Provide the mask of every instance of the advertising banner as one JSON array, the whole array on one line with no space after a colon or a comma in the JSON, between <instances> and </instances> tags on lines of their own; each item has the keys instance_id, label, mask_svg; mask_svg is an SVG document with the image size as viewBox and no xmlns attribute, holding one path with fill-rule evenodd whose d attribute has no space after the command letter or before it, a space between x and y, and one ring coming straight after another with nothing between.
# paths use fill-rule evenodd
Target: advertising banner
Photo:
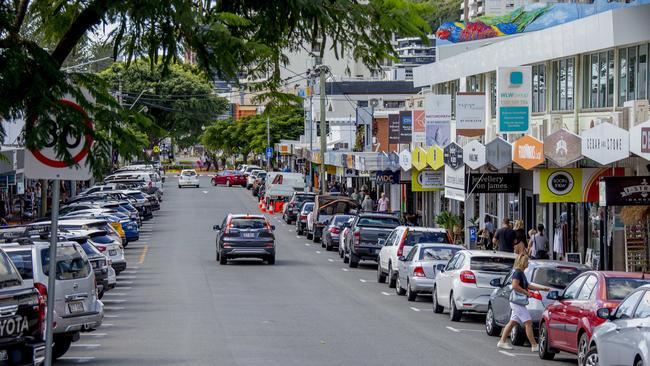
<instances>
[{"instance_id":1,"label":"advertising banner","mask_svg":"<svg viewBox=\"0 0 650 366\"><path fill-rule=\"evenodd\" d=\"M499 136L486 145L486 162L491 165L497 169L500 169L506 166L512 162L512 145Z\"/></svg>"},{"instance_id":2,"label":"advertising banner","mask_svg":"<svg viewBox=\"0 0 650 366\"><path fill-rule=\"evenodd\" d=\"M514 142L513 147L513 161L523 168L528 170L543 163L544 159L543 143L530 135L526 135Z\"/></svg>"},{"instance_id":3,"label":"advertising banner","mask_svg":"<svg viewBox=\"0 0 650 366\"><path fill-rule=\"evenodd\" d=\"M463 149L459 145L454 142L452 142L444 148L444 163L448 166L455 170L463 167Z\"/></svg>"},{"instance_id":4,"label":"advertising banner","mask_svg":"<svg viewBox=\"0 0 650 366\"><path fill-rule=\"evenodd\" d=\"M375 175L375 180L377 184L383 184L387 183L392 184L398 184L400 181L400 173L399 171L395 172L389 170L386 170L382 171L377 171Z\"/></svg>"},{"instance_id":5,"label":"advertising banner","mask_svg":"<svg viewBox=\"0 0 650 366\"><path fill-rule=\"evenodd\" d=\"M425 150L421 147L415 147L412 152L412 164L415 169L420 170L424 169L427 165L427 151Z\"/></svg>"},{"instance_id":6,"label":"advertising banner","mask_svg":"<svg viewBox=\"0 0 650 366\"><path fill-rule=\"evenodd\" d=\"M436 145L445 146L451 142L451 95L439 95L427 94L424 101L425 109L425 123L426 147Z\"/></svg>"},{"instance_id":7,"label":"advertising banner","mask_svg":"<svg viewBox=\"0 0 650 366\"><path fill-rule=\"evenodd\" d=\"M635 126L630 129L630 151L634 154L647 160L650 160L650 120L643 123L639 124Z\"/></svg>"},{"instance_id":8,"label":"advertising banner","mask_svg":"<svg viewBox=\"0 0 650 366\"><path fill-rule=\"evenodd\" d=\"M561 129L547 136L544 140L544 153L545 157L559 166L562 167L572 163L582 158L582 141L581 137L565 129Z\"/></svg>"},{"instance_id":9,"label":"advertising banner","mask_svg":"<svg viewBox=\"0 0 650 366\"><path fill-rule=\"evenodd\" d=\"M518 193L520 187L519 174L515 173L500 174L496 173L485 173L483 174L469 174L465 190L467 194L494 193Z\"/></svg>"},{"instance_id":10,"label":"advertising banner","mask_svg":"<svg viewBox=\"0 0 650 366\"><path fill-rule=\"evenodd\" d=\"M465 164L471 169L477 169L481 167L486 164L486 147L477 140L473 140L467 144L463 148L463 159Z\"/></svg>"},{"instance_id":11,"label":"advertising banner","mask_svg":"<svg viewBox=\"0 0 650 366\"><path fill-rule=\"evenodd\" d=\"M441 147L437 145L435 145L428 148L427 153L427 162L429 166L435 170L440 169L444 164L444 153Z\"/></svg>"},{"instance_id":12,"label":"advertising banner","mask_svg":"<svg viewBox=\"0 0 650 366\"><path fill-rule=\"evenodd\" d=\"M613 124L605 122L582 132L582 155L600 164L605 165L621 160L629 156L630 148L630 139L628 131L613 125Z\"/></svg>"},{"instance_id":13,"label":"advertising banner","mask_svg":"<svg viewBox=\"0 0 650 366\"><path fill-rule=\"evenodd\" d=\"M388 131L389 135L389 144L398 144L400 140L400 114L388 114L388 121L389 127Z\"/></svg>"},{"instance_id":14,"label":"advertising banner","mask_svg":"<svg viewBox=\"0 0 650 366\"><path fill-rule=\"evenodd\" d=\"M599 202L599 182L601 177L615 176L624 174L624 168L566 168L564 169L540 169L539 174L540 198L540 202L544 203L559 202Z\"/></svg>"},{"instance_id":15,"label":"advertising banner","mask_svg":"<svg viewBox=\"0 0 650 366\"><path fill-rule=\"evenodd\" d=\"M436 171L429 169L425 169L420 171L414 170L411 171L412 183L412 191L416 192L435 191L441 191L444 187L444 175L443 171Z\"/></svg>"},{"instance_id":16,"label":"advertising banner","mask_svg":"<svg viewBox=\"0 0 650 366\"><path fill-rule=\"evenodd\" d=\"M425 114L425 110L413 110L413 119L412 142L414 144L425 144L426 142Z\"/></svg>"},{"instance_id":17,"label":"advertising banner","mask_svg":"<svg viewBox=\"0 0 650 366\"><path fill-rule=\"evenodd\" d=\"M485 116L486 110L485 93L457 93L456 100L456 134L463 136L479 136L485 134Z\"/></svg>"},{"instance_id":18,"label":"advertising banner","mask_svg":"<svg viewBox=\"0 0 650 366\"><path fill-rule=\"evenodd\" d=\"M532 98L532 69L529 65L519 67L501 67L497 69L497 133L530 133L530 121Z\"/></svg>"},{"instance_id":19,"label":"advertising banner","mask_svg":"<svg viewBox=\"0 0 650 366\"><path fill-rule=\"evenodd\" d=\"M400 123L400 132L399 143L406 144L410 144L412 141L412 137L413 119L411 111L399 111Z\"/></svg>"},{"instance_id":20,"label":"advertising banner","mask_svg":"<svg viewBox=\"0 0 650 366\"><path fill-rule=\"evenodd\" d=\"M458 169L454 169L449 166L445 165L445 175L444 196L447 198L456 200L465 202L465 167L463 166Z\"/></svg>"},{"instance_id":21,"label":"advertising banner","mask_svg":"<svg viewBox=\"0 0 650 366\"><path fill-rule=\"evenodd\" d=\"M399 155L399 164L401 168L405 171L411 170L412 166L412 156L410 151L408 150L403 150Z\"/></svg>"},{"instance_id":22,"label":"advertising banner","mask_svg":"<svg viewBox=\"0 0 650 366\"><path fill-rule=\"evenodd\" d=\"M600 206L607 206L645 205L650 205L650 176L614 176L610 177L603 177L600 181Z\"/></svg>"}]
</instances>

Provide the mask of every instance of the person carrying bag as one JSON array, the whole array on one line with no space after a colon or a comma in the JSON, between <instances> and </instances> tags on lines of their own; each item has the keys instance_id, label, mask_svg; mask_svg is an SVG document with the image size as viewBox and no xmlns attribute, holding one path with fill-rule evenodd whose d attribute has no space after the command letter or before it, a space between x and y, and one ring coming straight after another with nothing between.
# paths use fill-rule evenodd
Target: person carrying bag
<instances>
[{"instance_id":1,"label":"person carrying bag","mask_svg":"<svg viewBox=\"0 0 650 366\"><path fill-rule=\"evenodd\" d=\"M530 239L529 246L529 254L531 258L538 259L548 259L548 238L544 234L544 225L539 224L537 228L537 233Z\"/></svg>"}]
</instances>

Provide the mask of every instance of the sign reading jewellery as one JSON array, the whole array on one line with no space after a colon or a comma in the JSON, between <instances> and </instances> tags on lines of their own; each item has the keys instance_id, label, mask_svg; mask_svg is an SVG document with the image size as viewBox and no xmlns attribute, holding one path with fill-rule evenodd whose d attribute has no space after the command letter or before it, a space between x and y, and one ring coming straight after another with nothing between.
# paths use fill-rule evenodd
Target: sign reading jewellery
<instances>
[{"instance_id":1,"label":"sign reading jewellery","mask_svg":"<svg viewBox=\"0 0 650 366\"><path fill-rule=\"evenodd\" d=\"M605 206L643 205L650 205L650 176L613 176L601 178L600 183L600 205Z\"/></svg>"},{"instance_id":2,"label":"sign reading jewellery","mask_svg":"<svg viewBox=\"0 0 650 366\"><path fill-rule=\"evenodd\" d=\"M482 174L469 174L469 178L467 182L465 190L467 194L474 193L518 193L520 187L519 178L519 174L514 173L502 174L497 174L486 173Z\"/></svg>"},{"instance_id":3,"label":"sign reading jewellery","mask_svg":"<svg viewBox=\"0 0 650 366\"><path fill-rule=\"evenodd\" d=\"M561 129L547 136L544 140L544 153L545 157L559 166L563 167L576 161L582 159L582 141L581 137L565 129Z\"/></svg>"},{"instance_id":4,"label":"sign reading jewellery","mask_svg":"<svg viewBox=\"0 0 650 366\"><path fill-rule=\"evenodd\" d=\"M519 67L501 67L497 69L497 119L498 117L497 130L498 133L529 133L530 127L530 119L532 99L532 69L529 65Z\"/></svg>"},{"instance_id":5,"label":"sign reading jewellery","mask_svg":"<svg viewBox=\"0 0 650 366\"><path fill-rule=\"evenodd\" d=\"M630 149L629 132L610 123L604 122L590 129L583 131L582 136L582 155L593 160L598 163L605 165L627 158L629 154Z\"/></svg>"},{"instance_id":6,"label":"sign reading jewellery","mask_svg":"<svg viewBox=\"0 0 650 366\"><path fill-rule=\"evenodd\" d=\"M463 149L459 145L453 142L445 147L444 152L444 163L448 166L455 170L456 170L463 166Z\"/></svg>"}]
</instances>

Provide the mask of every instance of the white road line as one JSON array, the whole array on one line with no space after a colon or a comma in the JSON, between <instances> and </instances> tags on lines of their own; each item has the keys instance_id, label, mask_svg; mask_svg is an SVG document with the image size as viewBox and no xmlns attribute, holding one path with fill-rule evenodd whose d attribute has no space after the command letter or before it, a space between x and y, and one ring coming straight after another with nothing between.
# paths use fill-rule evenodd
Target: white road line
<instances>
[{"instance_id":1,"label":"white road line","mask_svg":"<svg viewBox=\"0 0 650 366\"><path fill-rule=\"evenodd\" d=\"M347 271L345 272L350 271L346 268L342 268L342 271Z\"/></svg>"},{"instance_id":2,"label":"white road line","mask_svg":"<svg viewBox=\"0 0 650 366\"><path fill-rule=\"evenodd\" d=\"M305 242L305 246L309 246L312 244L306 243Z\"/></svg>"},{"instance_id":3,"label":"white road line","mask_svg":"<svg viewBox=\"0 0 650 366\"><path fill-rule=\"evenodd\" d=\"M82 363L87 363L94 360L95 358L96 357L89 356L85 357L79 356L75 357L61 357L57 360L69 361L73 361L72 362L81 364Z\"/></svg>"},{"instance_id":4,"label":"white road line","mask_svg":"<svg viewBox=\"0 0 650 366\"><path fill-rule=\"evenodd\" d=\"M126 296L126 293L114 292L110 291L104 294L106 295L103 296Z\"/></svg>"},{"instance_id":5,"label":"white road line","mask_svg":"<svg viewBox=\"0 0 650 366\"><path fill-rule=\"evenodd\" d=\"M121 316L117 315L112 315L104 314L104 317L107 318L118 318Z\"/></svg>"},{"instance_id":6,"label":"white road line","mask_svg":"<svg viewBox=\"0 0 650 366\"><path fill-rule=\"evenodd\" d=\"M209 192L207 191L201 191L205 194L207 194Z\"/></svg>"},{"instance_id":7,"label":"white road line","mask_svg":"<svg viewBox=\"0 0 650 366\"><path fill-rule=\"evenodd\" d=\"M102 299L102 302L106 304L117 303L123 303L127 301L128 300L120 299Z\"/></svg>"},{"instance_id":8,"label":"white road line","mask_svg":"<svg viewBox=\"0 0 650 366\"><path fill-rule=\"evenodd\" d=\"M410 307L410 309L416 312L420 312L421 310L421 309L413 307Z\"/></svg>"},{"instance_id":9,"label":"white road line","mask_svg":"<svg viewBox=\"0 0 650 366\"><path fill-rule=\"evenodd\" d=\"M499 351L499 352L510 357L515 357L517 356L509 352L502 350Z\"/></svg>"},{"instance_id":10,"label":"white road line","mask_svg":"<svg viewBox=\"0 0 650 366\"><path fill-rule=\"evenodd\" d=\"M122 272L122 273L127 274L135 274L138 272L135 270L125 270L123 271Z\"/></svg>"},{"instance_id":11,"label":"white road line","mask_svg":"<svg viewBox=\"0 0 650 366\"><path fill-rule=\"evenodd\" d=\"M483 332L486 330L480 329L468 329L454 328L450 326L447 326L446 328L455 332L463 332L461 331L468 332Z\"/></svg>"},{"instance_id":12,"label":"white road line","mask_svg":"<svg viewBox=\"0 0 650 366\"><path fill-rule=\"evenodd\" d=\"M128 290L132 289L132 287L122 286L120 286L119 289L122 290ZM110 293L109 291L107 294Z\"/></svg>"},{"instance_id":13,"label":"white road line","mask_svg":"<svg viewBox=\"0 0 650 366\"><path fill-rule=\"evenodd\" d=\"M102 325L100 326L105 327L112 327L115 325L111 323L102 323Z\"/></svg>"},{"instance_id":14,"label":"white road line","mask_svg":"<svg viewBox=\"0 0 650 366\"><path fill-rule=\"evenodd\" d=\"M512 355L517 356L532 356L539 357L537 352L531 352L529 353L511 353Z\"/></svg>"},{"instance_id":15,"label":"white road line","mask_svg":"<svg viewBox=\"0 0 650 366\"><path fill-rule=\"evenodd\" d=\"M96 348L101 347L101 344L82 344L75 343L71 344L71 347L90 348Z\"/></svg>"},{"instance_id":16,"label":"white road line","mask_svg":"<svg viewBox=\"0 0 650 366\"><path fill-rule=\"evenodd\" d=\"M461 332L457 329L450 326L446 326L446 328L454 332L458 333Z\"/></svg>"},{"instance_id":17,"label":"white road line","mask_svg":"<svg viewBox=\"0 0 650 366\"><path fill-rule=\"evenodd\" d=\"M122 284L133 284L133 281L120 281L116 284L116 286L120 286ZM119 280L119 278L117 279Z\"/></svg>"},{"instance_id":18,"label":"white road line","mask_svg":"<svg viewBox=\"0 0 650 366\"><path fill-rule=\"evenodd\" d=\"M125 308L126 307L112 306L104 306L104 310L108 310L115 311L124 310Z\"/></svg>"},{"instance_id":19,"label":"white road line","mask_svg":"<svg viewBox=\"0 0 650 366\"><path fill-rule=\"evenodd\" d=\"M386 296L391 296L391 294L383 291L380 293Z\"/></svg>"},{"instance_id":20,"label":"white road line","mask_svg":"<svg viewBox=\"0 0 650 366\"><path fill-rule=\"evenodd\" d=\"M82 335L86 335L96 337L103 337L107 335L106 333L100 333L92 332L90 333L81 333Z\"/></svg>"},{"instance_id":21,"label":"white road line","mask_svg":"<svg viewBox=\"0 0 650 366\"><path fill-rule=\"evenodd\" d=\"M117 276L117 280L124 279L136 279L136 276L125 276L119 275L121 276Z\"/></svg>"},{"instance_id":22,"label":"white road line","mask_svg":"<svg viewBox=\"0 0 650 366\"><path fill-rule=\"evenodd\" d=\"M330 258L328 258L329 263L330 262L334 262L334 260Z\"/></svg>"},{"instance_id":23,"label":"white road line","mask_svg":"<svg viewBox=\"0 0 650 366\"><path fill-rule=\"evenodd\" d=\"M296 238L300 238L300 236L298 235L296 235Z\"/></svg>"},{"instance_id":24,"label":"white road line","mask_svg":"<svg viewBox=\"0 0 650 366\"><path fill-rule=\"evenodd\" d=\"M368 282L364 279L359 279L360 282L364 283Z\"/></svg>"},{"instance_id":25,"label":"white road line","mask_svg":"<svg viewBox=\"0 0 650 366\"><path fill-rule=\"evenodd\" d=\"M321 251L316 251L316 254L321 254Z\"/></svg>"}]
</instances>

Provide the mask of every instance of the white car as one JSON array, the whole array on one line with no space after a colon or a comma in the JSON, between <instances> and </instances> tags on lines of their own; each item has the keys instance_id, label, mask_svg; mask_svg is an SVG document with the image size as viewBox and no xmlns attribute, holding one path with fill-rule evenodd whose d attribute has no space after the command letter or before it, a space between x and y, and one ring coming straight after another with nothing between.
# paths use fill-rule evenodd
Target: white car
<instances>
[{"instance_id":1,"label":"white car","mask_svg":"<svg viewBox=\"0 0 650 366\"><path fill-rule=\"evenodd\" d=\"M609 320L594 329L590 343L590 347L585 358L585 365L592 366L628 365L635 366L646 365L650 363L650 285L644 285L629 294L618 306L616 310L611 314L608 308L598 309L598 316Z\"/></svg>"},{"instance_id":2,"label":"white car","mask_svg":"<svg viewBox=\"0 0 650 366\"><path fill-rule=\"evenodd\" d=\"M395 288L398 277L399 269L399 258L407 256L413 246L419 243L440 244L450 244L451 242L445 229L436 228L405 226L398 226L389 235L384 242L379 254L377 273L377 279L379 283L384 283L388 277L388 283L390 288ZM383 239L379 239L381 244Z\"/></svg>"},{"instance_id":3,"label":"white car","mask_svg":"<svg viewBox=\"0 0 650 366\"><path fill-rule=\"evenodd\" d=\"M115 288L116 284L116 273L112 266L112 263L109 258L108 260L110 264L108 268L108 285L109 289L111 289Z\"/></svg>"},{"instance_id":4,"label":"white car","mask_svg":"<svg viewBox=\"0 0 650 366\"><path fill-rule=\"evenodd\" d=\"M307 240L308 239L313 239L314 225L314 214L312 210L307 216L307 224L305 230Z\"/></svg>"},{"instance_id":5,"label":"white car","mask_svg":"<svg viewBox=\"0 0 650 366\"><path fill-rule=\"evenodd\" d=\"M195 170L191 169L192 170L182 170L180 176L179 174L178 186L179 188L187 186L192 186L198 188L199 186L199 179L198 175Z\"/></svg>"},{"instance_id":6,"label":"white car","mask_svg":"<svg viewBox=\"0 0 650 366\"><path fill-rule=\"evenodd\" d=\"M259 174L260 173L264 173L267 171L260 169L254 169L247 177L247 187L245 188L249 189L252 187L255 181Z\"/></svg>"},{"instance_id":7,"label":"white car","mask_svg":"<svg viewBox=\"0 0 650 366\"><path fill-rule=\"evenodd\" d=\"M433 291L433 312L442 313L445 309L449 310L450 320L455 321L460 321L463 312L474 312L483 313L487 312L490 296L494 289L490 282L494 279L502 279L512 270L516 256L514 253L474 250L461 250L454 255L443 269L441 264L437 270Z\"/></svg>"}]
</instances>

